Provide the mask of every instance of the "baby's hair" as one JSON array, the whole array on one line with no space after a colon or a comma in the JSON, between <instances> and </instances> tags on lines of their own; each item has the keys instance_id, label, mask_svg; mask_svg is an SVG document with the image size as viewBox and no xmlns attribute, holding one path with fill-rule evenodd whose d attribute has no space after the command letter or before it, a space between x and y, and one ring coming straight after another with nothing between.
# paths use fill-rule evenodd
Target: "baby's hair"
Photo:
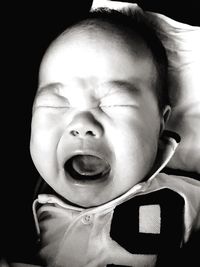
<instances>
[{"instance_id":1,"label":"baby's hair","mask_svg":"<svg viewBox=\"0 0 200 267\"><path fill-rule=\"evenodd\" d=\"M86 17L83 17L78 21L69 26L63 34L78 29L82 31L91 27L103 27L98 21L102 22L106 22L115 27L118 32L131 36L131 32L138 34L139 37L143 39L144 42L150 51L152 55L158 74L157 78L155 91L158 99L158 106L161 113L165 106L170 104L169 96L168 91L168 61L166 51L162 43L158 37L151 23L140 9L125 11L118 11L110 9L104 8L100 8L95 10L88 13ZM127 29L127 32L124 31Z\"/></svg>"}]
</instances>

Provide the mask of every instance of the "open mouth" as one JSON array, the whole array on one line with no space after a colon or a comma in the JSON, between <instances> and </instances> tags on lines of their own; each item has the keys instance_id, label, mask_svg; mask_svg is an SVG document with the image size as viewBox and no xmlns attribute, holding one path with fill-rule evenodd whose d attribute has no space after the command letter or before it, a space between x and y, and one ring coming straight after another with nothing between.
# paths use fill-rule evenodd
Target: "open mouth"
<instances>
[{"instance_id":1,"label":"open mouth","mask_svg":"<svg viewBox=\"0 0 200 267\"><path fill-rule=\"evenodd\" d=\"M109 163L105 160L99 157L91 155L77 155L72 157L69 160L68 159L64 165L65 172L70 175L70 177L74 179L75 180L84 182L91 181L103 180L107 178L110 172L111 168Z\"/></svg>"}]
</instances>

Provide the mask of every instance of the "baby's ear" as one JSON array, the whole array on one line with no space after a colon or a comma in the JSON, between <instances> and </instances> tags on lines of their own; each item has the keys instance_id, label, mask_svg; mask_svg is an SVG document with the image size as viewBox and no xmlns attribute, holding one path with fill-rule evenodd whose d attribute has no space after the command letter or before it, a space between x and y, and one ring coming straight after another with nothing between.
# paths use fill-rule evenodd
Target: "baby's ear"
<instances>
[{"instance_id":1,"label":"baby's ear","mask_svg":"<svg viewBox=\"0 0 200 267\"><path fill-rule=\"evenodd\" d=\"M160 133L161 136L169 119L171 114L171 107L168 105L166 105L163 109L161 117Z\"/></svg>"}]
</instances>

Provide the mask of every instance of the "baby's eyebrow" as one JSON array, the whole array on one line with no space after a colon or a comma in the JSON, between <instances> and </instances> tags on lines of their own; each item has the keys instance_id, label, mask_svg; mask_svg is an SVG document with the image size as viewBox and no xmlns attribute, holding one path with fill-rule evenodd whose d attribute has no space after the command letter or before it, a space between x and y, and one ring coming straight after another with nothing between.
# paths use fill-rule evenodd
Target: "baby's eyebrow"
<instances>
[{"instance_id":1,"label":"baby's eyebrow","mask_svg":"<svg viewBox=\"0 0 200 267\"><path fill-rule=\"evenodd\" d=\"M54 93L60 92L59 91L59 90L61 86L61 84L59 83L49 83L45 85L38 88L38 92L39 94L41 93L45 93L50 91Z\"/></svg>"},{"instance_id":2,"label":"baby's eyebrow","mask_svg":"<svg viewBox=\"0 0 200 267\"><path fill-rule=\"evenodd\" d=\"M120 91L118 92L130 92L132 93L139 92L139 88L138 87L135 83L122 80L113 80L104 83L99 86L101 87L108 88L108 90L106 94L107 95Z\"/></svg>"}]
</instances>

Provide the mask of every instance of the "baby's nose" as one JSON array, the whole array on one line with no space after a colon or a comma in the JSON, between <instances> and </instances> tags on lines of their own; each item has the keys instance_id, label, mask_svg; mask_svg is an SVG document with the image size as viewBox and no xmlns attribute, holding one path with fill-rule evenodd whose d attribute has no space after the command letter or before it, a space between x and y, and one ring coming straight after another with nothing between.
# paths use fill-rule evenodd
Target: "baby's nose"
<instances>
[{"instance_id":1,"label":"baby's nose","mask_svg":"<svg viewBox=\"0 0 200 267\"><path fill-rule=\"evenodd\" d=\"M90 137L99 138L103 135L104 130L103 127L100 122L98 122L90 112L84 112L76 115L71 122L68 127L69 134L75 137L82 138Z\"/></svg>"}]
</instances>

